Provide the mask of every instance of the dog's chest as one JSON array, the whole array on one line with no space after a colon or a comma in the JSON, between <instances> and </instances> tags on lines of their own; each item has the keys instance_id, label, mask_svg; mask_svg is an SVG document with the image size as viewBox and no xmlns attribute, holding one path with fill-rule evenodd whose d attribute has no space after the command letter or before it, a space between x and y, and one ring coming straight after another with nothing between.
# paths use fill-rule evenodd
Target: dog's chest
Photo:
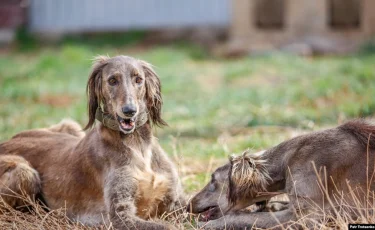
<instances>
[{"instance_id":1,"label":"dog's chest","mask_svg":"<svg viewBox=\"0 0 375 230\"><path fill-rule=\"evenodd\" d=\"M137 215L144 219L148 219L156 216L159 214L158 211L162 211L160 206L171 188L171 182L167 175L160 173L156 172L152 168L152 154L151 150L147 150L142 156L140 152L136 152L139 157L137 164L136 164L133 172L133 176L135 179L138 186L136 197ZM139 162L143 160L143 164Z\"/></svg>"}]
</instances>

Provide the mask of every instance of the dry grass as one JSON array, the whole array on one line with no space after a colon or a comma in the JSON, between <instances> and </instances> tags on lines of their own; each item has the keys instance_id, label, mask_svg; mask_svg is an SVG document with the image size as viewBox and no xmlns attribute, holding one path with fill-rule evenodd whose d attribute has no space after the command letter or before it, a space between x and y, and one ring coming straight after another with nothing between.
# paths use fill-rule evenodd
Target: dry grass
<instances>
[{"instance_id":1,"label":"dry grass","mask_svg":"<svg viewBox=\"0 0 375 230\"><path fill-rule=\"evenodd\" d=\"M27 230L54 229L77 229L81 230L98 229L112 229L109 227L101 226L94 228L89 227L83 225L79 223L73 222L66 216L66 212L63 208L55 210L49 211L29 198L24 196L19 195L18 197L24 200L25 205L22 209L22 211L14 209L5 203L3 199L0 199L0 229L23 229Z\"/></svg>"},{"instance_id":2,"label":"dry grass","mask_svg":"<svg viewBox=\"0 0 375 230\"><path fill-rule=\"evenodd\" d=\"M303 229L346 229L349 223L353 224L357 223L364 224L375 223L375 200L374 191L369 190L365 192L357 189L350 189L350 199L354 200L355 205L351 205L341 196L329 197L326 187L326 179L319 179L318 183L321 187L322 197L327 197L330 204L338 203L342 204L329 213L317 205L311 202L311 208L308 213L298 212L299 219L290 223L290 225L282 227L282 229L293 229L298 226ZM64 208L49 211L40 204L25 196L17 196L24 200L25 206L21 207L22 211L13 209L0 198L0 229L26 229L30 230L51 229L66 229L89 230L97 229L100 230L109 230L113 229L111 223L109 222L100 226L86 226L70 220L67 216ZM158 220L153 221L161 222L178 229L200 229L198 223L199 215L194 215L186 213L184 207L171 213L165 214ZM279 195L272 199L274 201L284 201L288 200L287 195ZM248 209L254 209L254 206Z\"/></svg>"},{"instance_id":3,"label":"dry grass","mask_svg":"<svg viewBox=\"0 0 375 230\"><path fill-rule=\"evenodd\" d=\"M45 229L68 230L72 229L77 230L111 230L114 228L108 220L104 222L106 223L99 226L86 226L74 221L70 220L66 214L65 208L62 208L54 210L49 210L41 204L28 197L21 195L17 195L17 197L23 200L25 205L17 209L17 210L11 207L0 197L0 229L38 230ZM185 208L182 208L171 213L165 214L159 219L153 221L161 222L179 229L195 229L198 227L194 225L194 218L185 212L184 213Z\"/></svg>"}]
</instances>

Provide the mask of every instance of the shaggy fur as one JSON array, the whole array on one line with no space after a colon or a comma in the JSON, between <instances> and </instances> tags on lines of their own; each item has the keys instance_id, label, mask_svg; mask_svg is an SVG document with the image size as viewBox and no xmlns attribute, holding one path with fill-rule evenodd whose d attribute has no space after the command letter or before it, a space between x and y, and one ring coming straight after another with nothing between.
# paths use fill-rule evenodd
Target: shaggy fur
<instances>
[{"instance_id":1,"label":"shaggy fur","mask_svg":"<svg viewBox=\"0 0 375 230\"><path fill-rule=\"evenodd\" d=\"M229 173L229 187L228 198L231 203L235 203L239 197L253 196L261 192L265 192L267 187L268 183L271 179L269 176L265 166L265 160L263 160L258 157L253 157L247 156L250 150L245 150L241 156L231 156L229 160L231 165Z\"/></svg>"},{"instance_id":2,"label":"shaggy fur","mask_svg":"<svg viewBox=\"0 0 375 230\"><path fill-rule=\"evenodd\" d=\"M375 126L368 121L359 119L350 121L340 126L335 128L300 136L284 142L266 151L259 157L254 157L246 154L233 159L227 164L217 169L212 176L213 180L195 196L191 199L188 210L194 213L203 213L211 219L204 227L210 229L243 229L255 226L259 228L270 228L282 224L287 225L292 221L297 220L300 215L306 215L318 221L322 216L318 213L336 215L338 210L347 213L353 213L351 208L360 205L366 207L366 196L373 193L375 186L373 179L375 156ZM265 201L281 193L286 193L289 197L290 202L287 206L281 205L281 210L273 213L263 212L249 213L243 209L257 202Z\"/></svg>"},{"instance_id":3,"label":"shaggy fur","mask_svg":"<svg viewBox=\"0 0 375 230\"><path fill-rule=\"evenodd\" d=\"M101 56L96 58L87 84L89 120L85 128L87 132L83 134L79 125L71 121L65 121L49 128L26 131L17 134L10 140L0 144L0 158L1 180L5 180L1 190L14 184L22 184L21 189L33 197L38 191L38 184L41 188L40 191L48 207L52 209L66 207L68 217L86 224L95 225L109 219L116 229L167 229L165 225L147 220L173 210L183 205L183 195L176 169L152 134L151 124L162 126L166 124L161 117L162 102L159 78L148 63L126 56L109 57ZM116 130L110 129L100 122L95 126L95 114L98 108L109 118L118 123ZM18 173L22 165L31 176L25 177ZM7 158L12 158L13 170L7 170ZM13 201L8 197L8 202L14 206ZM132 108L131 113L125 108ZM23 183L26 177L27 183Z\"/></svg>"}]
</instances>

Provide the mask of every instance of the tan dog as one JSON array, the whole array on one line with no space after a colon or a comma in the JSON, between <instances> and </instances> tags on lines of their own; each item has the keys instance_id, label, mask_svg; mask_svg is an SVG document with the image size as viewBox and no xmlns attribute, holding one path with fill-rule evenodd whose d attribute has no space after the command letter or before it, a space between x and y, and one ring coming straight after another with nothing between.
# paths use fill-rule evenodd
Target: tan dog
<instances>
[{"instance_id":1,"label":"tan dog","mask_svg":"<svg viewBox=\"0 0 375 230\"><path fill-rule=\"evenodd\" d=\"M162 102L159 78L148 63L126 56L111 57L97 57L87 84L89 117L86 136L82 133L78 124L68 120L47 129L39 129L22 132L0 145L1 190L4 194L7 188L33 196L40 192L49 208L54 209L66 206L68 216L85 224L95 225L102 222L108 214L113 227L123 229L163 229L167 226L146 220L151 217L156 217L173 210L183 204L181 185L175 167L152 134L151 124L162 126L166 124L161 117ZM18 199L4 196L11 205L16 205ZM96 119L102 122L93 128Z\"/></svg>"}]
</instances>

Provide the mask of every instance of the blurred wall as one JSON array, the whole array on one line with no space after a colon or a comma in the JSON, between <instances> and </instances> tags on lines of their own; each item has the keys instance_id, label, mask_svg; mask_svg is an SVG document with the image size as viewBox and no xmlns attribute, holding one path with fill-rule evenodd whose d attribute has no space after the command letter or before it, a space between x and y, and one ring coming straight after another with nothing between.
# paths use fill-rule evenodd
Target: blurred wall
<instances>
[{"instance_id":1,"label":"blurred wall","mask_svg":"<svg viewBox=\"0 0 375 230\"><path fill-rule=\"evenodd\" d=\"M116 31L132 29L154 29L170 27L222 26L228 26L230 22L230 0L124 0L63 0L59 1L53 0L31 0L29 11L29 28L35 32L54 32L58 33L77 32L104 31Z\"/></svg>"}]
</instances>

